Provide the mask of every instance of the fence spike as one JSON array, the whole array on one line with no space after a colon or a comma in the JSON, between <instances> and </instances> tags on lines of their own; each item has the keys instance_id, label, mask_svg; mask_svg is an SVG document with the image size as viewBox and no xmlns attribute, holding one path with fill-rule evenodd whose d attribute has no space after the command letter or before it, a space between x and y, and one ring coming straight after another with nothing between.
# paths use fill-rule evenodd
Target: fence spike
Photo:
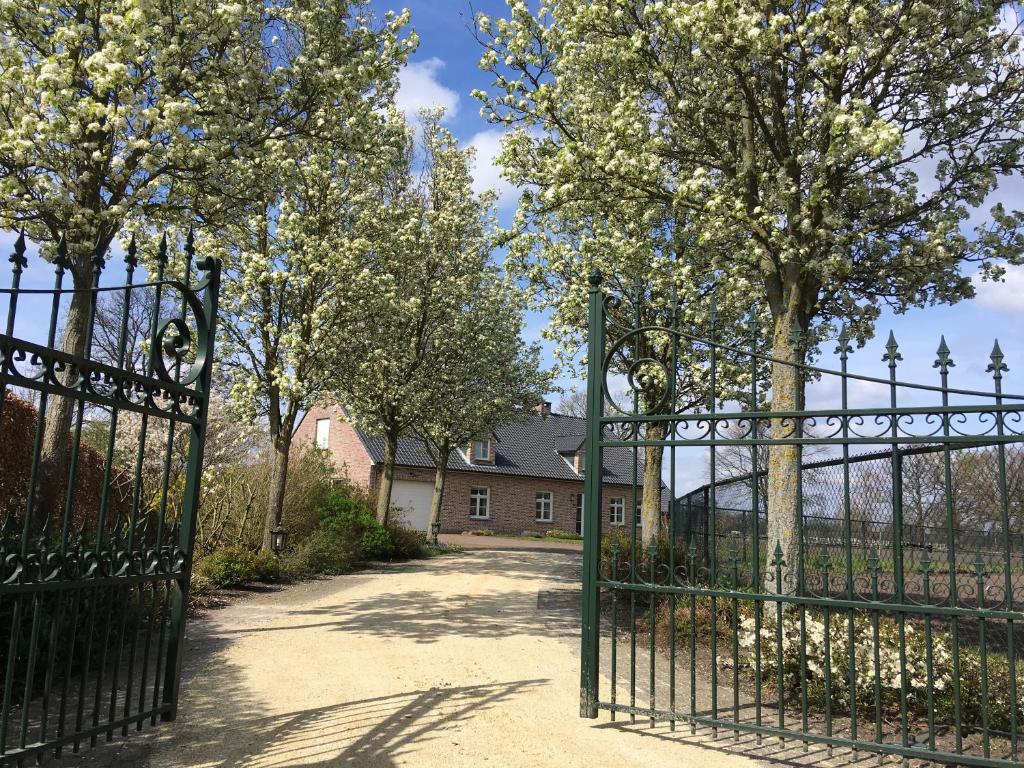
<instances>
[{"instance_id":1,"label":"fence spike","mask_svg":"<svg viewBox=\"0 0 1024 768\"><path fill-rule=\"evenodd\" d=\"M993 378L997 380L1002 379L1002 373L1009 370L1008 366L1003 362L1004 356L1002 352L997 339L996 338L990 356L991 363L986 367L986 372L993 372Z\"/></svg>"},{"instance_id":2,"label":"fence spike","mask_svg":"<svg viewBox=\"0 0 1024 768\"><path fill-rule=\"evenodd\" d=\"M160 266L162 267L166 265L168 258L167 253L168 247L166 231L164 232L159 243L157 253L157 259Z\"/></svg>"},{"instance_id":3,"label":"fence spike","mask_svg":"<svg viewBox=\"0 0 1024 768\"><path fill-rule=\"evenodd\" d=\"M888 362L890 368L895 368L897 361L903 360L902 355L898 352L899 347L892 330L890 333L885 347L887 351L881 359Z\"/></svg>"},{"instance_id":4,"label":"fence spike","mask_svg":"<svg viewBox=\"0 0 1024 768\"><path fill-rule=\"evenodd\" d=\"M933 368L938 368L941 374L948 374L948 369L956 366L951 357L951 355L943 334L940 339L940 344L937 350L937 359L933 364Z\"/></svg>"},{"instance_id":5,"label":"fence spike","mask_svg":"<svg viewBox=\"0 0 1024 768\"><path fill-rule=\"evenodd\" d=\"M19 235L14 244L12 253L9 258L12 263L14 272L20 273L27 265L27 259L25 255L27 249L26 247L25 230L22 228Z\"/></svg>"},{"instance_id":6,"label":"fence spike","mask_svg":"<svg viewBox=\"0 0 1024 768\"><path fill-rule=\"evenodd\" d=\"M801 347L803 340L803 332L796 317L794 317L789 330L789 339L792 346L798 349Z\"/></svg>"},{"instance_id":7,"label":"fence spike","mask_svg":"<svg viewBox=\"0 0 1024 768\"><path fill-rule=\"evenodd\" d=\"M125 259L124 259L129 271L133 271L138 266L136 239L134 231L131 235L129 243L126 249Z\"/></svg>"},{"instance_id":8,"label":"fence spike","mask_svg":"<svg viewBox=\"0 0 1024 768\"><path fill-rule=\"evenodd\" d=\"M94 253L92 261L94 269L97 274L104 269L106 262L106 248L102 245L101 240L98 235L94 248Z\"/></svg>"},{"instance_id":9,"label":"fence spike","mask_svg":"<svg viewBox=\"0 0 1024 768\"><path fill-rule=\"evenodd\" d=\"M837 346L834 352L839 355L839 359L843 361L847 360L849 355L853 351L850 342L847 326L844 323L837 339Z\"/></svg>"},{"instance_id":10,"label":"fence spike","mask_svg":"<svg viewBox=\"0 0 1024 768\"><path fill-rule=\"evenodd\" d=\"M58 272L63 272L71 266L68 256L68 249L65 235L61 234L56 247L56 255L54 262L57 268Z\"/></svg>"}]
</instances>

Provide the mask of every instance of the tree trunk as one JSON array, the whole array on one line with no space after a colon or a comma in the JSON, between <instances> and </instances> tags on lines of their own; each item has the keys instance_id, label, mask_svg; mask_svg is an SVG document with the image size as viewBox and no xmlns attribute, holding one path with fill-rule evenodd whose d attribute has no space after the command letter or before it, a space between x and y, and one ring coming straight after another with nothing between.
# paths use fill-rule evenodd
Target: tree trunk
<instances>
[{"instance_id":1,"label":"tree trunk","mask_svg":"<svg viewBox=\"0 0 1024 768\"><path fill-rule=\"evenodd\" d=\"M268 497L266 519L264 530L263 551L271 551L271 531L281 525L286 487L291 441L291 430L282 432L274 441L274 450L272 476Z\"/></svg>"},{"instance_id":2,"label":"tree trunk","mask_svg":"<svg viewBox=\"0 0 1024 768\"><path fill-rule=\"evenodd\" d=\"M654 444L643 449L645 457L641 511L641 536L645 548L656 540L661 530L661 482L663 446ZM668 430L663 422L647 423L646 439L661 441L665 436ZM627 520L632 516L627 515Z\"/></svg>"},{"instance_id":3,"label":"tree trunk","mask_svg":"<svg viewBox=\"0 0 1024 768\"><path fill-rule=\"evenodd\" d=\"M435 480L432 497L430 515L426 532L429 536L433 529L433 525L440 521L441 509L442 504L447 471L447 461L450 451L447 445L442 447L439 453L436 467Z\"/></svg>"},{"instance_id":4,"label":"tree trunk","mask_svg":"<svg viewBox=\"0 0 1024 768\"><path fill-rule=\"evenodd\" d=\"M799 447L792 445L772 445L769 449L767 495L768 508L765 577L765 590L778 594L792 594L796 592L799 566L799 529L797 519L799 505L800 455ZM787 312L774 316L773 356L778 362L772 363L772 412L794 412L802 409L802 375L797 365L802 361L799 344L792 334L794 313ZM795 436L796 424L793 420L772 419L771 436L775 438ZM777 547L781 550L783 564L781 583L777 583L774 559Z\"/></svg>"},{"instance_id":5,"label":"tree trunk","mask_svg":"<svg viewBox=\"0 0 1024 768\"><path fill-rule=\"evenodd\" d=\"M380 479L378 485L377 508L377 518L383 526L388 523L390 509L394 470L398 438L397 433L387 433L385 437L384 455Z\"/></svg>"},{"instance_id":6,"label":"tree trunk","mask_svg":"<svg viewBox=\"0 0 1024 768\"><path fill-rule=\"evenodd\" d=\"M35 499L36 519L42 521L58 514L63 500L57 498L58 489L66 488L67 463L69 454L69 437L75 400L68 397L53 396L48 400L44 423L36 486L34 490ZM87 290L92 284L91 264L84 266L76 265L72 271L75 290L69 306L61 347L62 351L80 357L85 357L92 294ZM68 369L62 375L63 382L68 384L70 377L77 375L75 371Z\"/></svg>"}]
</instances>

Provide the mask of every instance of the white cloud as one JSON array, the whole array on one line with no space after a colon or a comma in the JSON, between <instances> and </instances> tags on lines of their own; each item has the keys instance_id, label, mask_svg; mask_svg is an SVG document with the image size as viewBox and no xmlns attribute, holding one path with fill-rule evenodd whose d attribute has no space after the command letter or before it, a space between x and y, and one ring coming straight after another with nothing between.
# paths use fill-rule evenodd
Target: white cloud
<instances>
[{"instance_id":1,"label":"white cloud","mask_svg":"<svg viewBox=\"0 0 1024 768\"><path fill-rule=\"evenodd\" d=\"M446 64L436 56L426 60L409 63L400 73L398 91L396 97L397 106L411 122L415 122L421 109L429 107L443 107L445 111L445 122L449 121L457 114L459 103L459 93L441 84L437 76Z\"/></svg>"},{"instance_id":2,"label":"white cloud","mask_svg":"<svg viewBox=\"0 0 1024 768\"><path fill-rule=\"evenodd\" d=\"M478 194L486 190L494 190L498 196L498 207L513 206L518 198L518 189L501 176L501 168L496 164L496 159L501 150L502 130L488 129L476 133L469 142L469 146L475 149L476 157L472 172L474 181L473 188Z\"/></svg>"},{"instance_id":3,"label":"white cloud","mask_svg":"<svg viewBox=\"0 0 1024 768\"><path fill-rule=\"evenodd\" d=\"M976 300L981 306L1004 312L1024 312L1024 267L1016 266L1007 266L1003 282L982 281L980 275L973 276L972 281L976 290Z\"/></svg>"}]
</instances>

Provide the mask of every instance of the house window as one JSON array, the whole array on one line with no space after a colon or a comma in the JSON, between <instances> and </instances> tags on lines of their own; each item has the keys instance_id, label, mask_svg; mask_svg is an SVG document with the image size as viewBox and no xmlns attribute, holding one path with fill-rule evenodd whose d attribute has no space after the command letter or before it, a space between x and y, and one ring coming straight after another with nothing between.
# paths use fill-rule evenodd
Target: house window
<instances>
[{"instance_id":1,"label":"house window","mask_svg":"<svg viewBox=\"0 0 1024 768\"><path fill-rule=\"evenodd\" d=\"M474 440L472 446L472 461L490 461L490 440Z\"/></svg>"},{"instance_id":2,"label":"house window","mask_svg":"<svg viewBox=\"0 0 1024 768\"><path fill-rule=\"evenodd\" d=\"M551 492L544 491L536 493L535 502L536 521L541 522L552 522L552 516L553 496Z\"/></svg>"},{"instance_id":3,"label":"house window","mask_svg":"<svg viewBox=\"0 0 1024 768\"><path fill-rule=\"evenodd\" d=\"M317 419L316 424L315 444L318 449L327 449L330 429L330 419L325 418L323 419Z\"/></svg>"},{"instance_id":4,"label":"house window","mask_svg":"<svg viewBox=\"0 0 1024 768\"><path fill-rule=\"evenodd\" d=\"M469 517L475 519L489 519L489 488L471 488L470 493L470 508Z\"/></svg>"},{"instance_id":5,"label":"house window","mask_svg":"<svg viewBox=\"0 0 1024 768\"><path fill-rule=\"evenodd\" d=\"M581 536L583 533L583 525L584 503L584 496L582 493L576 495L576 528L575 532Z\"/></svg>"},{"instance_id":6,"label":"house window","mask_svg":"<svg viewBox=\"0 0 1024 768\"><path fill-rule=\"evenodd\" d=\"M625 502L623 497L612 497L609 502L610 518L611 525L625 525Z\"/></svg>"}]
</instances>

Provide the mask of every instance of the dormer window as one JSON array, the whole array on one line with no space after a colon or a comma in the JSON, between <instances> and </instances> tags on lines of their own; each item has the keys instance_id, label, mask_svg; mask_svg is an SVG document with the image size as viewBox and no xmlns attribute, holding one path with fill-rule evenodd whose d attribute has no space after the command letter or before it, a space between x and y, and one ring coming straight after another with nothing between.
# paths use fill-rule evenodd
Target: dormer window
<instances>
[{"instance_id":1,"label":"dormer window","mask_svg":"<svg viewBox=\"0 0 1024 768\"><path fill-rule=\"evenodd\" d=\"M487 462L491 461L490 441L486 439L482 440L477 440L473 441L471 451L471 457L473 462Z\"/></svg>"}]
</instances>

